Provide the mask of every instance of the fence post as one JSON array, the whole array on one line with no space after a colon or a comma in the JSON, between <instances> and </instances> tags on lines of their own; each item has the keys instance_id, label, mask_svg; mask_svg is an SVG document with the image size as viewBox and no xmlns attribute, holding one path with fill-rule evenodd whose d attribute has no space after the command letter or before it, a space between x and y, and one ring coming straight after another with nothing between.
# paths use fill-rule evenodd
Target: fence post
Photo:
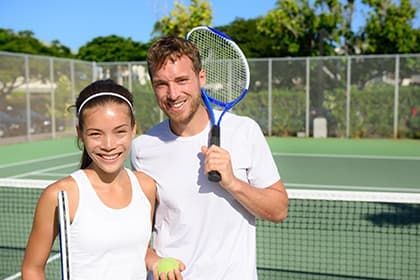
<instances>
[{"instance_id":1,"label":"fence post","mask_svg":"<svg viewBox=\"0 0 420 280\"><path fill-rule=\"evenodd\" d=\"M132 72L131 68L132 68L130 61L127 65L128 67L128 74L129 72L128 79L128 87L130 92L133 93L132 88Z\"/></svg>"},{"instance_id":2,"label":"fence post","mask_svg":"<svg viewBox=\"0 0 420 280\"><path fill-rule=\"evenodd\" d=\"M53 139L56 138L56 117L55 113L56 109L55 102L55 91L54 84L55 86L54 75L54 62L52 57L50 57L49 60L50 81L51 85L50 91L51 105L51 134Z\"/></svg>"},{"instance_id":3,"label":"fence post","mask_svg":"<svg viewBox=\"0 0 420 280\"><path fill-rule=\"evenodd\" d=\"M350 136L350 114L351 94L351 56L347 56L347 72L346 91L346 137L349 138Z\"/></svg>"},{"instance_id":4,"label":"fence post","mask_svg":"<svg viewBox=\"0 0 420 280\"><path fill-rule=\"evenodd\" d=\"M70 63L70 69L71 87L72 99L75 103L76 97L75 81L74 66L74 60L71 60ZM73 127L76 127L77 122L76 118L76 114L72 114L73 123Z\"/></svg>"},{"instance_id":5,"label":"fence post","mask_svg":"<svg viewBox=\"0 0 420 280\"><path fill-rule=\"evenodd\" d=\"M309 137L310 132L309 129L310 118L310 114L309 109L310 111L310 61L308 56L306 59L306 112L305 129L305 133L306 137Z\"/></svg>"},{"instance_id":6,"label":"fence post","mask_svg":"<svg viewBox=\"0 0 420 280\"><path fill-rule=\"evenodd\" d=\"M395 63L394 92L394 130L393 137L396 138L398 137L398 117L399 97L399 75L400 61L400 57L397 53L395 60L396 59Z\"/></svg>"},{"instance_id":7,"label":"fence post","mask_svg":"<svg viewBox=\"0 0 420 280\"><path fill-rule=\"evenodd\" d=\"M93 62L92 63L92 82L96 81L97 79L96 63L95 61Z\"/></svg>"},{"instance_id":8,"label":"fence post","mask_svg":"<svg viewBox=\"0 0 420 280\"><path fill-rule=\"evenodd\" d=\"M30 78L29 63L29 59L28 55L24 55L25 69L25 84L26 104L26 120L27 124L26 135L28 140L30 141L31 139L31 135L30 131L31 125L31 115L30 117L31 108L30 91L29 86Z\"/></svg>"}]
</instances>

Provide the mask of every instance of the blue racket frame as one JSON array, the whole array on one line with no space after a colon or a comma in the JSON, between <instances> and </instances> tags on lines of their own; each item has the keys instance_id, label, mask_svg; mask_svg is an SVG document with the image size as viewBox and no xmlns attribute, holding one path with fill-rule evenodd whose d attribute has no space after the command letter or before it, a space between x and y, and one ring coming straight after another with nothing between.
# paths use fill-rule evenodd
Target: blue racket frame
<instances>
[{"instance_id":1,"label":"blue racket frame","mask_svg":"<svg viewBox=\"0 0 420 280\"><path fill-rule=\"evenodd\" d=\"M211 124L212 124L210 141L209 142L209 146L214 145L220 146L220 124L223 117L226 112L227 112L244 98L248 91L249 81L249 67L247 67L247 81L248 83L239 96L230 102L223 102L208 95L206 90L203 86L201 89L201 96L204 103L208 111ZM201 26L193 29L187 34L187 38L196 29L202 28L200 29L206 28L210 30L214 34L233 43L233 45L246 61L246 59L239 47L235 44L231 37L224 33L216 29L209 26ZM219 172L215 171L210 171L208 175L208 179L213 182L218 182L221 180L221 176ZM212 104L213 104L223 109L221 114L216 123L216 120Z\"/></svg>"}]
</instances>

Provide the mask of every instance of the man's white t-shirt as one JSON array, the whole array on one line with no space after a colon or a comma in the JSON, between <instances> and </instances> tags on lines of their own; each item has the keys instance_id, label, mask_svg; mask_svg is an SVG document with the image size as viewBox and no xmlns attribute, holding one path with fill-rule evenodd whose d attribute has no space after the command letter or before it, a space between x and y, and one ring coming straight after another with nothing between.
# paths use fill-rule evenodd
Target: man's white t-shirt
<instances>
[{"instance_id":1,"label":"man's white t-shirt","mask_svg":"<svg viewBox=\"0 0 420 280\"><path fill-rule=\"evenodd\" d=\"M210 125L199 134L189 137L179 137L171 132L167 119L133 141L131 160L134 168L150 175L157 182L159 203L157 205L153 238L153 246L158 255L178 258L186 264L186 269L183 274L184 279L217 280L253 280L257 279L256 262L256 244L255 217L218 184L209 181L203 171L204 158L200 147L208 145ZM221 122L221 147L229 151L235 176L259 188L267 187L278 181L280 177L268 145L257 123L249 118L226 113Z\"/></svg>"}]
</instances>

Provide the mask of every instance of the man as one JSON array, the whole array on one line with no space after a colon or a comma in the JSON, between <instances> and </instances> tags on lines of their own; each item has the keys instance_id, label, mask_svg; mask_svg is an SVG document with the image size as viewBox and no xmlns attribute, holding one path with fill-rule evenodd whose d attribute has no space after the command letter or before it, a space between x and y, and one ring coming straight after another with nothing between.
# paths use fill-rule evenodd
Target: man
<instances>
[{"instance_id":1,"label":"man","mask_svg":"<svg viewBox=\"0 0 420 280\"><path fill-rule=\"evenodd\" d=\"M206 83L205 73L202 69L198 50L191 42L177 37L164 37L155 42L149 50L147 60L149 73L157 103L169 118L134 140L131 160L134 168L142 171L154 178L157 183L158 200L155 217L153 247L148 253L147 266L149 270L155 269L158 259L167 256L174 257L185 263L186 267L183 273L183 279L242 280L257 280L256 256L255 217L281 223L287 216L288 198L267 143L257 123L249 118L226 113L221 124L221 147L215 146L207 147L211 125L206 108L202 105L200 87ZM211 170L217 170L223 179L218 183L210 182L207 178L207 173ZM182 276L177 271L177 279Z\"/></svg>"}]
</instances>

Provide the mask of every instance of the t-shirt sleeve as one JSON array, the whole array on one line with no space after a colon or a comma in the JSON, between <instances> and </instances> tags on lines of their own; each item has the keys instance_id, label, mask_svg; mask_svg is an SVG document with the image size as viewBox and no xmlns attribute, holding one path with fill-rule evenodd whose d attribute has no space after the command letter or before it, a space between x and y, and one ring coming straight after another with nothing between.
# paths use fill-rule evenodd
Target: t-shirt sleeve
<instances>
[{"instance_id":1,"label":"t-shirt sleeve","mask_svg":"<svg viewBox=\"0 0 420 280\"><path fill-rule=\"evenodd\" d=\"M137 138L132 141L130 157L131 168L134 170L139 171L141 170L140 163L137 154L138 154L137 150L138 144L139 139Z\"/></svg>"},{"instance_id":2,"label":"t-shirt sleeve","mask_svg":"<svg viewBox=\"0 0 420 280\"><path fill-rule=\"evenodd\" d=\"M132 142L130 156L130 162L132 170L139 171L144 173L151 177L155 180L157 179L156 172L153 172L154 168L154 164L153 159L159 159L153 156L153 151L150 155L150 138L144 135L136 137Z\"/></svg>"},{"instance_id":3,"label":"t-shirt sleeve","mask_svg":"<svg viewBox=\"0 0 420 280\"><path fill-rule=\"evenodd\" d=\"M269 146L261 129L258 124L254 121L252 121L253 125L249 136L252 142L251 145L251 166L248 171L248 180L251 185L255 187L263 188L268 187L273 184L280 180L280 174L276 164Z\"/></svg>"}]
</instances>

